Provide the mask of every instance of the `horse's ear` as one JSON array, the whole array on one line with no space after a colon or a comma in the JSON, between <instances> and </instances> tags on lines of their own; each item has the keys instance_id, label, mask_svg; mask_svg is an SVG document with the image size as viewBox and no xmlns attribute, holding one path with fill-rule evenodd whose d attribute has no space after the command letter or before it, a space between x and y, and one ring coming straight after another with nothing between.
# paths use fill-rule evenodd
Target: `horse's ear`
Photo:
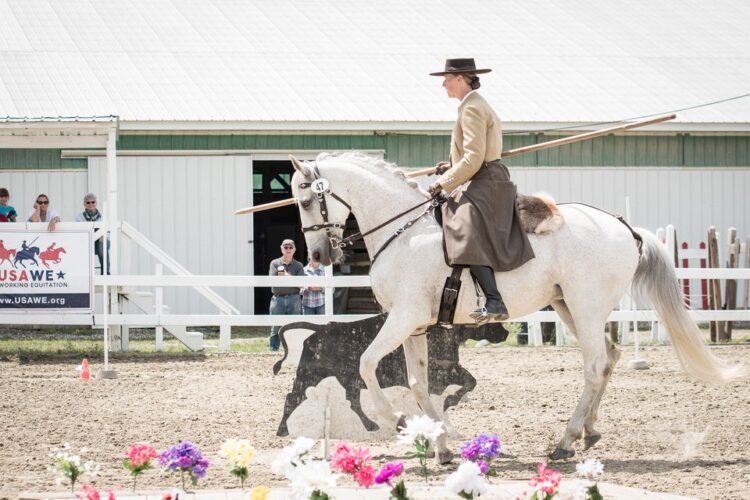
<instances>
[{"instance_id":1,"label":"horse's ear","mask_svg":"<svg viewBox=\"0 0 750 500\"><path fill-rule=\"evenodd\" d=\"M296 170L300 172L304 177L309 178L314 177L311 168L306 164L302 162L297 159L293 155L289 155L290 160Z\"/></svg>"}]
</instances>

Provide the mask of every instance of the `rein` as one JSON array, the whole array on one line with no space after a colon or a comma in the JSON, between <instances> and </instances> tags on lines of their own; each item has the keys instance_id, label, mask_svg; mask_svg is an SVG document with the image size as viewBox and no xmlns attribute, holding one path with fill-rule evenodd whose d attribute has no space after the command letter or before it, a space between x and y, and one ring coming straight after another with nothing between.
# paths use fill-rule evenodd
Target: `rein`
<instances>
[{"instance_id":1,"label":"rein","mask_svg":"<svg viewBox=\"0 0 750 500\"><path fill-rule=\"evenodd\" d=\"M327 180L321 177L318 167L313 165L314 181L311 183L302 183L298 186L303 189L310 187L319 201L321 214L324 222L323 224L316 224L302 228L303 233L311 231L325 230L330 244L333 249L344 248L384 227L405 215L424 205L431 204L420 215L410 220L395 231L375 253L370 262L373 266L377 258L391 242L425 215L431 212L443 202L440 198L430 198L404 211L363 233L360 231L342 239L333 234L333 229L343 229L344 224L329 222L327 204L325 196L327 194L345 206L351 211L351 206L331 190Z\"/></svg>"}]
</instances>

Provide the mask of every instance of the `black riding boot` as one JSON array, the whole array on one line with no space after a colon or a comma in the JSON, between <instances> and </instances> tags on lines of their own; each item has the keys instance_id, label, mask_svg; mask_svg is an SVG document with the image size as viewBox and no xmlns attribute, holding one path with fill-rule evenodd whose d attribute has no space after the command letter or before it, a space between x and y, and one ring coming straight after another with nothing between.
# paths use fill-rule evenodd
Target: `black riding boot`
<instances>
[{"instance_id":1,"label":"black riding boot","mask_svg":"<svg viewBox=\"0 0 750 500\"><path fill-rule=\"evenodd\" d=\"M470 268L472 274L476 279L483 291L486 299L484 308L478 308L469 315L479 323L492 319L501 321L508 319L508 311L497 288L494 272L491 267L487 266L472 265Z\"/></svg>"}]
</instances>

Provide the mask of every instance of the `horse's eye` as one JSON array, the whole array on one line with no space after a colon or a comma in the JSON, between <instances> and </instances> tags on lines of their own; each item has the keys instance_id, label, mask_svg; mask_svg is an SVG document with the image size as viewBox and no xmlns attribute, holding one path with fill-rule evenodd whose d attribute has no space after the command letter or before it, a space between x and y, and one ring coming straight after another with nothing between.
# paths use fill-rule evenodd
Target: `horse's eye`
<instances>
[{"instance_id":1,"label":"horse's eye","mask_svg":"<svg viewBox=\"0 0 750 500\"><path fill-rule=\"evenodd\" d=\"M301 205L303 209L307 210L310 207L312 200L311 198L302 198L300 201L300 205Z\"/></svg>"}]
</instances>

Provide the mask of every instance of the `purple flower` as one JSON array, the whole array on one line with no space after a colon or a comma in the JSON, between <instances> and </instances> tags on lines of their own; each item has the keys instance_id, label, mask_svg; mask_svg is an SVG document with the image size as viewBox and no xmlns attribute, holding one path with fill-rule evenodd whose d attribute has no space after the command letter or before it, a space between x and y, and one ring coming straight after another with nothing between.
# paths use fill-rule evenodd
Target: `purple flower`
<instances>
[{"instance_id":1,"label":"purple flower","mask_svg":"<svg viewBox=\"0 0 750 500\"><path fill-rule=\"evenodd\" d=\"M173 472L177 471L189 473L192 483L196 484L198 479L205 476L209 463L202 455L196 446L188 441L184 441L177 445L172 447L162 452L159 456L159 462L161 466L168 470Z\"/></svg>"},{"instance_id":2,"label":"purple flower","mask_svg":"<svg viewBox=\"0 0 750 500\"><path fill-rule=\"evenodd\" d=\"M471 441L463 445L461 449L461 456L466 460L475 461L480 459L490 460L499 457L501 450L501 440L495 435L482 434Z\"/></svg>"},{"instance_id":3,"label":"purple flower","mask_svg":"<svg viewBox=\"0 0 750 500\"><path fill-rule=\"evenodd\" d=\"M490 466L489 463L483 460L478 460L475 462L479 468L482 475L486 475L490 470Z\"/></svg>"},{"instance_id":4,"label":"purple flower","mask_svg":"<svg viewBox=\"0 0 750 500\"><path fill-rule=\"evenodd\" d=\"M480 447L476 440L473 440L464 444L461 449L461 456L464 460L473 461L480 456Z\"/></svg>"},{"instance_id":5,"label":"purple flower","mask_svg":"<svg viewBox=\"0 0 750 500\"><path fill-rule=\"evenodd\" d=\"M398 476L403 473L404 467L402 463L388 463L380 470L375 478L375 484L381 484L385 483L392 487L394 486L391 483L392 479Z\"/></svg>"}]
</instances>

